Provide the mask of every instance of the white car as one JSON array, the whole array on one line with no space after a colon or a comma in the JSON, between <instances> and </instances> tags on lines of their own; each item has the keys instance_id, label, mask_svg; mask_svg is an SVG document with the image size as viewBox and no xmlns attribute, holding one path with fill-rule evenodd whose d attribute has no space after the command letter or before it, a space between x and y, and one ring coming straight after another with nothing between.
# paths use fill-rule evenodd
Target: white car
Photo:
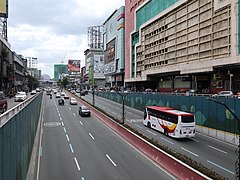
<instances>
[{"instance_id":1,"label":"white car","mask_svg":"<svg viewBox=\"0 0 240 180\"><path fill-rule=\"evenodd\" d=\"M70 105L77 105L77 103L76 98L70 98Z\"/></svg>"},{"instance_id":2,"label":"white car","mask_svg":"<svg viewBox=\"0 0 240 180\"><path fill-rule=\"evenodd\" d=\"M229 97L233 96L233 92L231 91L221 91L216 94L212 95L212 97Z\"/></svg>"},{"instance_id":3,"label":"white car","mask_svg":"<svg viewBox=\"0 0 240 180\"><path fill-rule=\"evenodd\" d=\"M20 91L19 93L18 91L14 98L15 103L16 102L19 101L23 101L27 99L27 97L26 92Z\"/></svg>"},{"instance_id":4,"label":"white car","mask_svg":"<svg viewBox=\"0 0 240 180\"><path fill-rule=\"evenodd\" d=\"M34 95L38 92L36 90L32 90L30 94L33 95Z\"/></svg>"},{"instance_id":5,"label":"white car","mask_svg":"<svg viewBox=\"0 0 240 180\"><path fill-rule=\"evenodd\" d=\"M61 97L60 93L57 92L56 94L56 98L60 98Z\"/></svg>"}]
</instances>

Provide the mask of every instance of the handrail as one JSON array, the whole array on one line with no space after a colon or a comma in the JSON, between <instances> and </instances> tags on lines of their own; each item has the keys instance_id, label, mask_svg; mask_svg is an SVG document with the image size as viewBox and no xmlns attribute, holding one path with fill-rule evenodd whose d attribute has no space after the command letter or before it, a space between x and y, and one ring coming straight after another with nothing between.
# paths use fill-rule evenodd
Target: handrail
<instances>
[{"instance_id":1,"label":"handrail","mask_svg":"<svg viewBox=\"0 0 240 180\"><path fill-rule=\"evenodd\" d=\"M26 106L41 93L37 93L39 94L30 97L24 101L9 109L7 111L0 115L0 128L6 124L10 119L20 111Z\"/></svg>"}]
</instances>

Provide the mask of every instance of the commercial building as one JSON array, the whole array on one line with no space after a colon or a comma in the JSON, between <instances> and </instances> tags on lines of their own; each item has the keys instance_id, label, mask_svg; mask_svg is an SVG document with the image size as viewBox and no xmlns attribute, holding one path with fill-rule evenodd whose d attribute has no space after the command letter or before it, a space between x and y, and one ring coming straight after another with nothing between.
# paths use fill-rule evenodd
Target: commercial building
<instances>
[{"instance_id":1,"label":"commercial building","mask_svg":"<svg viewBox=\"0 0 240 180\"><path fill-rule=\"evenodd\" d=\"M104 57L102 48L91 48L84 51L85 59L85 68L86 66L84 78L85 79L85 83L87 87L92 86L105 86L106 82L106 80L104 74Z\"/></svg>"},{"instance_id":2,"label":"commercial building","mask_svg":"<svg viewBox=\"0 0 240 180\"><path fill-rule=\"evenodd\" d=\"M115 10L103 24L103 40L104 62L104 74L106 77L107 82L110 87L117 86L119 87L124 86L124 63L125 59L124 54L124 45L125 41L124 37L125 31L125 7L123 6L116 10Z\"/></svg>"},{"instance_id":3,"label":"commercial building","mask_svg":"<svg viewBox=\"0 0 240 180\"><path fill-rule=\"evenodd\" d=\"M148 88L157 89L161 91L170 91L186 89L195 89L203 93L209 92L214 93L223 90L231 90L236 91L240 90L240 82L239 33L240 28L238 28L239 24L238 16L239 12L238 0L226 0L222 1L216 0L138 0L126 1L126 22L125 71L125 84L139 90Z\"/></svg>"}]
</instances>

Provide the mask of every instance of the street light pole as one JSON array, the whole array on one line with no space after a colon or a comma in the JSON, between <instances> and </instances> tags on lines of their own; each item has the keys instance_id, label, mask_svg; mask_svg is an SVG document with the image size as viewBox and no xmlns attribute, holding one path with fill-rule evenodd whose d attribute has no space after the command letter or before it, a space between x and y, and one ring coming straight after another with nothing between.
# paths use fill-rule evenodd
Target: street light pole
<instances>
[{"instance_id":1,"label":"street light pole","mask_svg":"<svg viewBox=\"0 0 240 180\"><path fill-rule=\"evenodd\" d=\"M126 96L122 95L122 124L124 124L125 120L125 97Z\"/></svg>"},{"instance_id":2,"label":"street light pole","mask_svg":"<svg viewBox=\"0 0 240 180\"><path fill-rule=\"evenodd\" d=\"M122 98L122 122L119 124L124 124L125 122L125 97L130 93L128 92L129 93L124 93L122 90L121 93L119 92L115 89L114 89L117 94L119 94Z\"/></svg>"},{"instance_id":3,"label":"street light pole","mask_svg":"<svg viewBox=\"0 0 240 180\"><path fill-rule=\"evenodd\" d=\"M236 151L237 157L238 157L236 161L235 166L236 176L235 174L236 179L239 179L240 177L240 158L239 160L240 156L240 138L237 134L238 141L239 139L238 146L238 147ZM216 99L211 98L207 98L207 100L209 100L215 102L215 103L223 105L234 117L235 118L238 120L238 132L240 132L240 120L232 110L223 102L219 101Z\"/></svg>"}]
</instances>

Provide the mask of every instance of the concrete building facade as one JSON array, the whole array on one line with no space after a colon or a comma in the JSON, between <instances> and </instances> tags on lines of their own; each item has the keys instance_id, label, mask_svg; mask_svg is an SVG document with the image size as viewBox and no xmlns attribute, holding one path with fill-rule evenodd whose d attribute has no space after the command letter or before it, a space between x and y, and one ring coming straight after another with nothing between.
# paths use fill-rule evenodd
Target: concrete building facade
<instances>
[{"instance_id":1,"label":"concrete building facade","mask_svg":"<svg viewBox=\"0 0 240 180\"><path fill-rule=\"evenodd\" d=\"M85 79L85 83L87 87L98 86L105 86L106 82L106 80L104 74L104 60L103 49L99 48L92 48L84 51L85 59L85 68L86 66L84 78Z\"/></svg>"},{"instance_id":2,"label":"concrete building facade","mask_svg":"<svg viewBox=\"0 0 240 180\"><path fill-rule=\"evenodd\" d=\"M103 40L104 62L104 74L106 77L108 83L110 87L117 86L124 86L124 63L125 59L124 54L124 45L125 41L124 37L125 31L125 7L123 6L116 10L115 10L103 24Z\"/></svg>"},{"instance_id":3,"label":"concrete building facade","mask_svg":"<svg viewBox=\"0 0 240 180\"><path fill-rule=\"evenodd\" d=\"M227 0L223 1L215 0L150 0L143 1L136 1L132 4L126 2L126 17L130 14L134 22L134 29L127 28L130 23L126 19L126 40L128 36L131 42L126 42L125 81L127 85L139 89L140 87L156 89L163 91L171 91L185 89L195 89L201 92L209 92L214 93L223 90L231 90L236 91L240 90L240 72L239 74L240 65L238 35L239 28L238 13L239 9L238 4L238 0Z\"/></svg>"}]
</instances>

